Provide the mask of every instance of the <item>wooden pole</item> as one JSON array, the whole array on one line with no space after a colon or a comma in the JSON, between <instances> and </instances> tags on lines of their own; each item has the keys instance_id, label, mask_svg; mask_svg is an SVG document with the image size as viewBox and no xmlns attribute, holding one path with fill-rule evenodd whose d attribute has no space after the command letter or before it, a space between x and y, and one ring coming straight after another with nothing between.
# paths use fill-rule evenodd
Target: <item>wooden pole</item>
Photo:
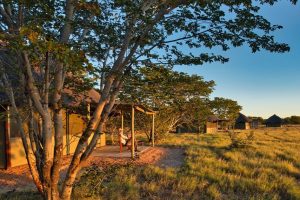
<instances>
[{"instance_id":1,"label":"wooden pole","mask_svg":"<svg viewBox=\"0 0 300 200\"><path fill-rule=\"evenodd\" d=\"M121 111L121 130L122 128L121 132L123 135L124 131L124 118L123 111ZM120 149L120 153L122 153L122 147L123 145L121 141L122 140L120 132L118 132L119 136L119 141Z\"/></svg>"},{"instance_id":2,"label":"wooden pole","mask_svg":"<svg viewBox=\"0 0 300 200\"><path fill-rule=\"evenodd\" d=\"M7 106L7 112L5 126L5 149L6 157L5 155L6 163L6 169L10 168L11 166L11 158L10 141L10 136L11 132L10 134L11 129L10 122L10 108L11 107Z\"/></svg>"},{"instance_id":3,"label":"wooden pole","mask_svg":"<svg viewBox=\"0 0 300 200\"><path fill-rule=\"evenodd\" d=\"M122 138L120 133L118 133L119 135L119 148L120 146L119 152L122 153L122 145L123 147L122 142Z\"/></svg>"},{"instance_id":4,"label":"wooden pole","mask_svg":"<svg viewBox=\"0 0 300 200\"><path fill-rule=\"evenodd\" d=\"M155 114L153 114L152 117L152 144L153 148L155 144L154 136L155 130Z\"/></svg>"},{"instance_id":5,"label":"wooden pole","mask_svg":"<svg viewBox=\"0 0 300 200\"><path fill-rule=\"evenodd\" d=\"M70 129L69 125L70 127L69 118L69 113L67 109L66 112L66 152L68 156L70 153L70 136L69 127Z\"/></svg>"},{"instance_id":6,"label":"wooden pole","mask_svg":"<svg viewBox=\"0 0 300 200\"><path fill-rule=\"evenodd\" d=\"M131 119L131 158L134 159L135 157L135 136L134 125L134 121L135 115L134 117L135 111L135 109L133 105L132 104Z\"/></svg>"},{"instance_id":7,"label":"wooden pole","mask_svg":"<svg viewBox=\"0 0 300 200\"><path fill-rule=\"evenodd\" d=\"M124 115L122 110L121 113L121 128L124 132Z\"/></svg>"}]
</instances>

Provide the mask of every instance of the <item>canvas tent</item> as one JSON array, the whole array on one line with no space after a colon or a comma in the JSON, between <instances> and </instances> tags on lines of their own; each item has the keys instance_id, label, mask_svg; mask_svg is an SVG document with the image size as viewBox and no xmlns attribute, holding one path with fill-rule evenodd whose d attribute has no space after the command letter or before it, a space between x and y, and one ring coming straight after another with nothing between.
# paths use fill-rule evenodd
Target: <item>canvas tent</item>
<instances>
[{"instance_id":1,"label":"canvas tent","mask_svg":"<svg viewBox=\"0 0 300 200\"><path fill-rule=\"evenodd\" d=\"M209 133L216 133L218 130L218 124L219 118L214 115L212 115L207 118L205 129L207 130L204 132Z\"/></svg>"},{"instance_id":2,"label":"canvas tent","mask_svg":"<svg viewBox=\"0 0 300 200\"><path fill-rule=\"evenodd\" d=\"M239 113L239 115L235 122L235 129L244 129L246 130L251 128L251 120L243 114L241 113Z\"/></svg>"},{"instance_id":3,"label":"canvas tent","mask_svg":"<svg viewBox=\"0 0 300 200\"><path fill-rule=\"evenodd\" d=\"M283 123L283 120L278 116L274 114L275 115L273 115L269 118L266 120L266 127L282 127Z\"/></svg>"},{"instance_id":4,"label":"canvas tent","mask_svg":"<svg viewBox=\"0 0 300 200\"><path fill-rule=\"evenodd\" d=\"M76 147L80 137L87 124L87 119L89 118L91 107L99 101L100 97L99 93L96 90L92 89L75 95L74 91L68 89L63 91L63 102L64 106L63 113L63 127L64 131L63 144L64 145L63 154L66 155L74 153ZM18 127L11 111L10 105L8 103L5 98L1 98L0 103L1 107L0 108L1 117L0 122L0 168L7 168L25 164L27 163L23 146ZM97 146L103 146L106 144L105 135L106 134L102 134L98 142ZM28 130L28 124L25 119L23 125L25 131ZM19 102L18 108L22 111L23 109L22 102ZM39 127L38 122L34 125L38 129ZM0 96L4 97L5 95L1 94ZM37 122L39 119L36 119Z\"/></svg>"},{"instance_id":5,"label":"canvas tent","mask_svg":"<svg viewBox=\"0 0 300 200\"><path fill-rule=\"evenodd\" d=\"M221 119L218 117L214 115L212 115L208 117L206 121L205 130L206 133L215 133L219 131L227 131L228 129L228 121L230 120L225 119Z\"/></svg>"}]
</instances>

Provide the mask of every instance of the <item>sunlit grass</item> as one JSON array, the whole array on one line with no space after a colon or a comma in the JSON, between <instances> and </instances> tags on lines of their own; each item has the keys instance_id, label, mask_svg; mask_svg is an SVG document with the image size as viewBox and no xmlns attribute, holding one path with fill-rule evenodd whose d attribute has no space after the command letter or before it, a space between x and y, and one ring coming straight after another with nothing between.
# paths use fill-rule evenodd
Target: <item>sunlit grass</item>
<instances>
[{"instance_id":1,"label":"sunlit grass","mask_svg":"<svg viewBox=\"0 0 300 200\"><path fill-rule=\"evenodd\" d=\"M248 145L242 148L232 148L230 138L227 133L209 134L171 134L165 139L160 141L160 145L171 147L181 147L185 148L186 156L184 165L178 169L170 168L164 169L153 166L148 166L140 167L134 166L116 167L111 170L102 172L97 175L111 174L110 177L94 188L97 192L89 196L94 198L113 199L300 199L300 128L283 128L281 129L268 129L254 130L254 140ZM80 186L76 187L73 197L79 199L87 197L92 187L84 188L89 182L94 177L88 174L81 179ZM244 131L240 135L247 135L250 131Z\"/></svg>"},{"instance_id":2,"label":"sunlit grass","mask_svg":"<svg viewBox=\"0 0 300 200\"><path fill-rule=\"evenodd\" d=\"M154 166L148 166L140 167L134 166L116 167L111 170L102 172L97 175L112 174L104 181L93 188L97 192L89 196L94 198L113 199L256 199L300 199L300 128L292 128L272 129L268 129L254 130L254 140L248 145L242 148L232 148L230 138L227 133L209 134L171 134L166 138L160 141L159 145L171 147L181 147L185 148L186 156L184 165L178 169L170 168L164 169ZM91 187L84 188L94 177L88 174L81 179L80 186L76 187L73 197L79 199L84 198L90 194ZM243 131L240 136L247 135L251 131Z\"/></svg>"},{"instance_id":3,"label":"sunlit grass","mask_svg":"<svg viewBox=\"0 0 300 200\"><path fill-rule=\"evenodd\" d=\"M80 180L76 185L73 194L73 199L169 199L251 199L255 200L260 199L300 199L300 127L275 129L267 128L258 130L254 130L254 140L250 143L243 147L233 148L231 144L232 141L227 133L209 134L169 134L168 137L160 141L159 145L170 147L184 147L186 155L184 165L180 168L161 168L152 165L144 166L136 166L132 165L120 166L113 166L107 169L95 166L90 168L82 175ZM238 136L244 138L251 131L243 131Z\"/></svg>"}]
</instances>

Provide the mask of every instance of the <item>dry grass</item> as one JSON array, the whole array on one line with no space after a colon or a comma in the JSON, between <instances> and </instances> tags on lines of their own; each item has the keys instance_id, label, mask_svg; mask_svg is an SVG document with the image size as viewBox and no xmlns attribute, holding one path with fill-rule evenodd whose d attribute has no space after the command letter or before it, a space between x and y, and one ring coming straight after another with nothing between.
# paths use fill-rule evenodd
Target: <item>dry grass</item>
<instances>
[{"instance_id":1,"label":"dry grass","mask_svg":"<svg viewBox=\"0 0 300 200\"><path fill-rule=\"evenodd\" d=\"M164 140L160 142L160 145L180 147L184 147L186 151L186 156L184 165L179 168L161 168L153 165L139 166L132 164L128 164L124 166L116 165L106 169L97 167L91 167L85 172L76 186L73 195L73 199L169 199L251 199L255 200L260 199L300 199L300 128L294 127L293 128L269 129L252 130L253 138L252 142L242 142L247 145L237 146L232 146L232 140L228 133L208 134L203 135L191 134L171 134ZM238 137L245 138L250 135L250 131L243 131Z\"/></svg>"},{"instance_id":2,"label":"dry grass","mask_svg":"<svg viewBox=\"0 0 300 200\"><path fill-rule=\"evenodd\" d=\"M99 198L106 199L256 199L300 199L300 128L287 128L277 129L272 129L251 130L254 137L252 142L240 148L236 147L232 148L232 141L227 133L209 134L202 135L190 134L170 135L164 140L160 142L161 145L186 147L186 157L184 166L180 168L172 168L164 169L154 166L139 167L133 166L117 167L107 171L99 171L94 175L86 174L74 191L74 199L80 199L84 198L95 199ZM102 180L101 184L91 183L92 178L97 176L108 177ZM239 135L243 138L248 137L251 131L244 131Z\"/></svg>"}]
</instances>

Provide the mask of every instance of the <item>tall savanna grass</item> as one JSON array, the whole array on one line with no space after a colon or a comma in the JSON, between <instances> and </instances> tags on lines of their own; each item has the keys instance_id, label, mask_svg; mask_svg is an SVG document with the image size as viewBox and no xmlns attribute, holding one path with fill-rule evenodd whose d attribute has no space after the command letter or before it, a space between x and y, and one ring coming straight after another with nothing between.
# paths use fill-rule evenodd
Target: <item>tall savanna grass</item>
<instances>
[{"instance_id":1,"label":"tall savanna grass","mask_svg":"<svg viewBox=\"0 0 300 200\"><path fill-rule=\"evenodd\" d=\"M152 165L144 166L135 166L131 165L123 166L116 166L106 170L90 168L90 170L82 176L81 180L75 188L73 195L74 199L170 199L272 199L300 199L300 128L268 128L256 130L243 131L238 135L245 141L250 138L252 142L245 142L240 146L233 145L232 137L227 133L203 134L171 134L159 143L159 145L171 147L181 147L185 149L186 158L184 164L181 168L160 168Z\"/></svg>"}]
</instances>

